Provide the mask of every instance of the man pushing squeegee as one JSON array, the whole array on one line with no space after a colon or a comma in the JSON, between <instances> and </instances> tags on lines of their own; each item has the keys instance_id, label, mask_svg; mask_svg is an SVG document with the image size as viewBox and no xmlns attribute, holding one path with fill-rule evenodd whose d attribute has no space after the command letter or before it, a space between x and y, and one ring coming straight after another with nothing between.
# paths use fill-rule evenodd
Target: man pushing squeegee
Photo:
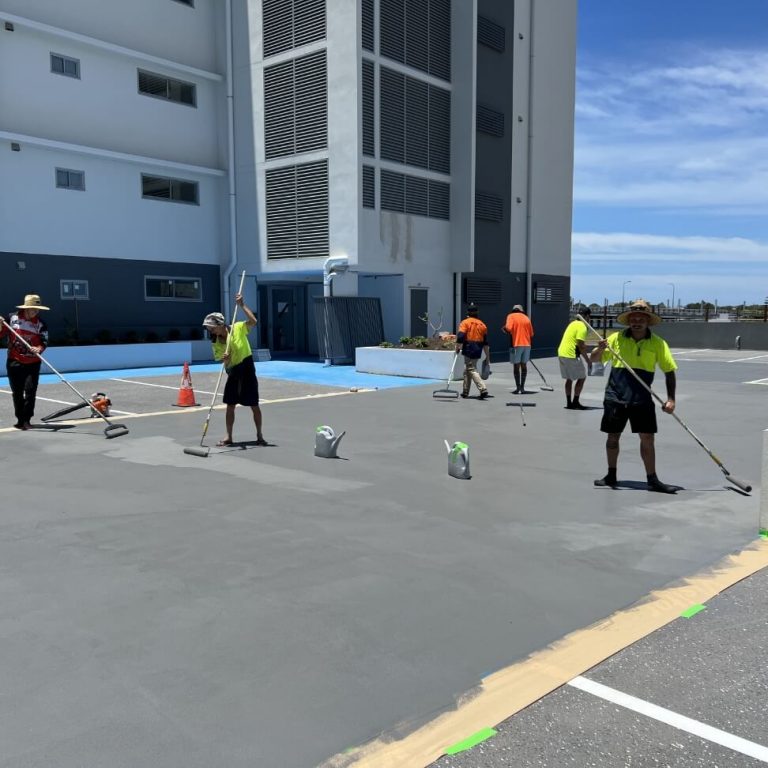
<instances>
[{"instance_id":1,"label":"man pushing squeegee","mask_svg":"<svg viewBox=\"0 0 768 768\"><path fill-rule=\"evenodd\" d=\"M628 328L612 334L604 340L582 315L577 316L600 341L590 356L591 362L607 362L613 358L612 370L606 386L601 431L607 433L606 448L608 471L604 477L595 481L596 486L616 487L620 436L629 421L633 432L639 433L641 455L647 474L648 490L666 493L675 493L679 487L662 483L656 475L654 436L657 430L655 410L652 398L660 404L664 412L670 414L710 457L715 462L731 484L748 493L752 486L732 476L723 464L675 413L676 364L665 340L650 331L650 327L659 323L661 319L644 299L637 299L616 320ZM656 365L666 374L667 399L663 400L650 386Z\"/></svg>"}]
</instances>

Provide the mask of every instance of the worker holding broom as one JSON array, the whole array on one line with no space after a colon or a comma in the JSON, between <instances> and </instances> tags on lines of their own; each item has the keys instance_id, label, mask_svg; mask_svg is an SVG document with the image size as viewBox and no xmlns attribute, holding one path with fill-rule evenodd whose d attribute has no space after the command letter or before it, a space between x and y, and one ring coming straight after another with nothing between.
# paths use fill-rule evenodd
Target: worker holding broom
<instances>
[{"instance_id":1,"label":"worker holding broom","mask_svg":"<svg viewBox=\"0 0 768 768\"><path fill-rule=\"evenodd\" d=\"M663 412L671 414L675 408L676 374L677 365L665 340L650 331L650 327L662 321L645 300L639 299L631 304L626 311L618 316L617 322L628 327L624 331L614 333L599 343L590 356L591 362L612 362L611 372L606 386L601 431L607 433L606 448L608 468L607 474L593 483L599 487L615 487L617 483L617 467L620 437L628 421L633 432L639 435L641 456L647 476L648 490L664 493L676 493L677 487L660 482L656 474L654 437L657 430L656 411L649 388L657 365L665 375L667 398L662 407ZM628 370L628 365L647 386L643 386Z\"/></svg>"},{"instance_id":2,"label":"worker holding broom","mask_svg":"<svg viewBox=\"0 0 768 768\"><path fill-rule=\"evenodd\" d=\"M262 434L262 416L259 404L259 391L252 351L248 339L248 331L257 324L257 318L244 303L242 294L238 293L235 297L235 301L245 314L247 320L235 322L231 327L227 325L223 314L216 312L208 314L202 324L208 331L212 340L214 359L223 362L227 375L222 401L226 404L225 424L226 428L226 437L218 442L217 446L228 446L233 444L233 430L236 405L250 406L257 432L257 445L262 446L268 445Z\"/></svg>"},{"instance_id":3,"label":"worker holding broom","mask_svg":"<svg viewBox=\"0 0 768 768\"><path fill-rule=\"evenodd\" d=\"M510 361L513 365L513 371L516 387L513 394L526 394L525 385L527 374L527 364L530 360L531 344L534 333L533 327L529 318L525 313L522 305L516 304L507 316L505 324L501 329L509 336L510 348Z\"/></svg>"},{"instance_id":4,"label":"worker holding broom","mask_svg":"<svg viewBox=\"0 0 768 768\"><path fill-rule=\"evenodd\" d=\"M473 381L479 390L479 398L483 400L489 397L489 393L477 369L477 363L484 352L486 361L490 364L490 354L487 339L487 326L478 318L478 308L474 303L470 303L467 309L467 317L460 323L457 334L455 352L463 354L465 366L461 397L465 399L469 397L470 386Z\"/></svg>"},{"instance_id":5,"label":"worker holding broom","mask_svg":"<svg viewBox=\"0 0 768 768\"><path fill-rule=\"evenodd\" d=\"M8 351L6 369L11 389L16 421L14 427L25 432L32 427L31 420L34 414L41 364L40 354L46 349L48 342L48 331L46 325L39 316L39 312L50 308L43 305L39 295L31 294L25 296L23 304L17 306L18 312L12 313L7 321L0 316L0 338L8 335ZM9 331L9 327L29 344L29 348L15 335Z\"/></svg>"}]
</instances>

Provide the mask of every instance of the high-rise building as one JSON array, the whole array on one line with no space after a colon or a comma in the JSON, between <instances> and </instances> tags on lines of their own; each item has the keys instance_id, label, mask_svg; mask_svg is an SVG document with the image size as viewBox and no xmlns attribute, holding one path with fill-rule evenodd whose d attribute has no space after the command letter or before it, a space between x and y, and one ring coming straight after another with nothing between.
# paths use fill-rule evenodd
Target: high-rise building
<instances>
[{"instance_id":1,"label":"high-rise building","mask_svg":"<svg viewBox=\"0 0 768 768\"><path fill-rule=\"evenodd\" d=\"M241 270L247 270L246 296L260 316L259 345L284 354L318 353L312 303L323 294L323 267L329 257L346 258L350 268L333 279L334 294L380 298L386 339L429 333L441 316L444 331L455 327L468 301L476 301L500 352L506 342L499 329L513 303L526 305L537 327L536 346L552 348L567 314L569 291L576 8L573 0L285 0L68 0L0 0L0 205L1 313L32 291L45 297L54 339L74 334L191 331L208 310L230 308Z\"/></svg>"}]
</instances>

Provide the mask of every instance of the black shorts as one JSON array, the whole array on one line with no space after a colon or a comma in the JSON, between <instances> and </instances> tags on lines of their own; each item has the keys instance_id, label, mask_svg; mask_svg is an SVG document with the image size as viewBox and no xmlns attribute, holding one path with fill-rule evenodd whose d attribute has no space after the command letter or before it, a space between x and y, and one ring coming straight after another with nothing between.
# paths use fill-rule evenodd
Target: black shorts
<instances>
[{"instance_id":1,"label":"black shorts","mask_svg":"<svg viewBox=\"0 0 768 768\"><path fill-rule=\"evenodd\" d=\"M223 402L228 405L259 406L259 392L253 357L249 356L229 370L223 393Z\"/></svg>"},{"instance_id":2,"label":"black shorts","mask_svg":"<svg viewBox=\"0 0 768 768\"><path fill-rule=\"evenodd\" d=\"M625 405L610 401L604 401L604 412L601 423L601 431L607 433L622 433L629 421L632 433L647 433L654 434L658 431L655 406L652 402L638 405Z\"/></svg>"}]
</instances>

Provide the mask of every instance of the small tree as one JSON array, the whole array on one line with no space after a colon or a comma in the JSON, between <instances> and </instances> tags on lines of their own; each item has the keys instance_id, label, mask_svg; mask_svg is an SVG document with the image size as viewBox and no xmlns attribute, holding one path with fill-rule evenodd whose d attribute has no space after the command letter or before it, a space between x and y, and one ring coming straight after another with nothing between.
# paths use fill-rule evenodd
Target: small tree
<instances>
[{"instance_id":1,"label":"small tree","mask_svg":"<svg viewBox=\"0 0 768 768\"><path fill-rule=\"evenodd\" d=\"M420 321L427 323L434 333L430 334L433 338L437 338L443 326L443 316L444 312L443 307L441 307L437 319L437 325L432 323L428 312L418 317Z\"/></svg>"}]
</instances>

